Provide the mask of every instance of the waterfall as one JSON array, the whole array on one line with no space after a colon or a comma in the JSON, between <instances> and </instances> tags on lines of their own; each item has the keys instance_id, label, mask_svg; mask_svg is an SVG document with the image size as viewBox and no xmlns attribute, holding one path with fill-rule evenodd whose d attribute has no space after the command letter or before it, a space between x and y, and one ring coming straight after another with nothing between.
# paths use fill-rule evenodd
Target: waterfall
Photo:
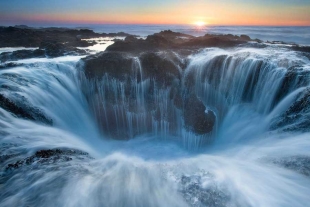
<instances>
[{"instance_id":1,"label":"waterfall","mask_svg":"<svg viewBox=\"0 0 310 207\"><path fill-rule=\"evenodd\" d=\"M13 67L0 70L0 192L0 206L179 206L211 206L215 207L236 206L304 207L310 203L309 158L310 136L309 132L310 104L310 60L301 53L275 47L260 48L233 48L224 50L216 48L205 49L186 57L187 67L178 68L180 74L167 84L162 84L155 78L149 76L140 56L132 57L132 64L127 66L131 72L119 79L107 73L97 79L88 79L79 58L66 57L51 59L30 59L17 62ZM211 131L200 129L193 131L194 125L187 125L196 117L206 120L214 119ZM200 109L204 109L202 118Z\"/></svg>"},{"instance_id":2,"label":"waterfall","mask_svg":"<svg viewBox=\"0 0 310 207\"><path fill-rule=\"evenodd\" d=\"M5 144L7 141L17 143L17 153L20 153L20 142L26 142L28 150L39 148L43 146L45 148L49 146L53 147L62 146L66 143L65 147L73 140L75 144L68 146L73 147L85 147L85 143L96 145L99 133L92 116L88 108L88 104L79 87L80 83L77 74L76 61L63 61L62 62L54 61L29 63L13 68L0 71L0 92L1 96L18 106L20 110L28 112L30 116L34 117L34 121L25 120L17 114L11 114L7 111L1 108L1 122L3 126L0 133L4 135L1 144ZM23 141L19 140L15 140L11 137L20 137ZM62 140L67 138L71 141ZM59 144L56 140L61 140ZM91 149L91 146L86 149Z\"/></svg>"},{"instance_id":3,"label":"waterfall","mask_svg":"<svg viewBox=\"0 0 310 207\"><path fill-rule=\"evenodd\" d=\"M310 63L301 57L288 51L275 52L275 50L249 49L226 50L216 49L205 49L199 53L188 57L189 65L181 73L181 79L174 84L165 86L161 85L151 77L143 77L143 71L148 69L143 68L138 57L133 57L133 63L130 67L131 71L123 81L111 76L107 73L101 78L93 80L88 80L83 76L85 93L90 103L92 111L103 134L118 139L129 139L146 134L156 135L163 139L178 139L187 149L196 149L214 142L219 136L220 130L225 131L225 119L228 119L227 115L233 116L232 110L242 107L258 119L260 116L263 123L259 124L262 132L270 129L269 125L263 117L269 116L269 119L275 118L280 115L273 113L274 117L270 117L271 113L284 98L301 87L309 86L309 79L301 79L299 75L300 71L306 71ZM185 127L183 109L187 99L191 99L189 93L194 93L206 108L206 113L210 111L215 114L216 120L212 131L206 134L200 135L189 130ZM178 106L173 98L176 90L180 90L181 106ZM291 103L287 103L287 108L294 102L292 98ZM293 57L288 59L283 53Z\"/></svg>"},{"instance_id":4,"label":"waterfall","mask_svg":"<svg viewBox=\"0 0 310 207\"><path fill-rule=\"evenodd\" d=\"M138 58L135 58L131 67L131 73L128 81L120 81L106 74L99 80L90 81L85 79L82 73L82 80L84 80L84 87L92 109L102 130L108 136L118 132L120 134L114 134L115 137L123 137L131 139L138 135L146 133L159 134L164 137L168 135L171 128L167 119L168 110L172 109L174 112L172 119L177 120L179 113L176 108L172 108L172 104L169 98L170 90L169 88L161 88L157 86L155 81L151 79L143 79L143 69ZM152 111L147 109L151 107L156 109Z\"/></svg>"}]
</instances>

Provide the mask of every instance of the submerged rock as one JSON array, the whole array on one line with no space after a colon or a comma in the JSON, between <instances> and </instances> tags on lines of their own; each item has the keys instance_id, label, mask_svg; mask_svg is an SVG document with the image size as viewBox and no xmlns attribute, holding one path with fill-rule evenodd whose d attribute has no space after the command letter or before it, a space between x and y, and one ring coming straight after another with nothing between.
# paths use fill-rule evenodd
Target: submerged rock
<instances>
[{"instance_id":1,"label":"submerged rock","mask_svg":"<svg viewBox=\"0 0 310 207\"><path fill-rule=\"evenodd\" d=\"M232 202L232 197L230 193L227 189L222 187L216 183L214 176L210 173L204 172L199 175L190 176L182 175L180 180L181 192L186 201L190 206L197 207L203 206L214 207L224 207L232 205L233 206L238 205ZM208 184L206 187L203 182L207 182Z\"/></svg>"},{"instance_id":2,"label":"submerged rock","mask_svg":"<svg viewBox=\"0 0 310 207\"><path fill-rule=\"evenodd\" d=\"M270 127L273 130L278 129L286 131L292 131L301 132L299 131L309 132L310 130L309 125L310 127L310 88L308 88L302 92L298 95L297 96L295 101L294 102L285 112L274 118L272 123Z\"/></svg>"},{"instance_id":3,"label":"submerged rock","mask_svg":"<svg viewBox=\"0 0 310 207\"><path fill-rule=\"evenodd\" d=\"M0 65L0 69L4 69L16 67L23 65L24 64L18 63L8 62L10 63L5 63Z\"/></svg>"},{"instance_id":4,"label":"submerged rock","mask_svg":"<svg viewBox=\"0 0 310 207\"><path fill-rule=\"evenodd\" d=\"M291 91L297 89L295 88L303 87L308 85L308 81L310 77L310 75L309 71L304 70L301 66L297 65L290 67L286 72L285 76L281 84L281 85L277 91L275 98L274 105L276 104L280 101L291 92Z\"/></svg>"},{"instance_id":5,"label":"submerged rock","mask_svg":"<svg viewBox=\"0 0 310 207\"><path fill-rule=\"evenodd\" d=\"M306 156L293 156L291 157L275 158L267 161L271 161L274 164L278 166L283 167L287 169L295 171L306 176L310 177L310 157Z\"/></svg>"},{"instance_id":6,"label":"submerged rock","mask_svg":"<svg viewBox=\"0 0 310 207\"><path fill-rule=\"evenodd\" d=\"M211 132L215 123L216 117L213 111L207 109L203 103L198 99L196 95L192 94L186 99L185 100L183 115L184 117L185 127L189 130L195 133L200 135L205 134Z\"/></svg>"},{"instance_id":7,"label":"submerged rock","mask_svg":"<svg viewBox=\"0 0 310 207\"><path fill-rule=\"evenodd\" d=\"M53 123L52 119L49 118L45 116L43 112L39 109L34 107L32 107L28 104L15 103L15 102L9 99L2 94L0 94L0 107L1 107L14 115L21 118L37 121L50 125L54 124Z\"/></svg>"},{"instance_id":8,"label":"submerged rock","mask_svg":"<svg viewBox=\"0 0 310 207\"><path fill-rule=\"evenodd\" d=\"M15 161L17 162L7 164L6 171L11 171L25 166L35 164L33 163L44 165L44 164L51 165L60 162L67 162L73 160L74 158L79 159L84 159L84 157L89 159L91 158L88 153L82 151L70 149L49 149L47 150L43 150L37 151L34 155Z\"/></svg>"}]
</instances>

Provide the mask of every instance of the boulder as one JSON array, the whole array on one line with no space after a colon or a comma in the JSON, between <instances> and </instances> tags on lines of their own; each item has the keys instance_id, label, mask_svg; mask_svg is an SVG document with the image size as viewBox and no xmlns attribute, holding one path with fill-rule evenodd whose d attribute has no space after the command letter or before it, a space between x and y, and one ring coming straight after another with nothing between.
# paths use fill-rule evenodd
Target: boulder
<instances>
[{"instance_id":1,"label":"boulder","mask_svg":"<svg viewBox=\"0 0 310 207\"><path fill-rule=\"evenodd\" d=\"M209 110L205 110L207 109L201 100L199 100L197 96L193 94L190 94L184 101L184 107L183 112L185 127L190 131L194 132L194 133L199 135L206 134L212 131L213 127L215 123L216 117L213 111Z\"/></svg>"},{"instance_id":2,"label":"boulder","mask_svg":"<svg viewBox=\"0 0 310 207\"><path fill-rule=\"evenodd\" d=\"M247 35L243 35L245 34L241 35L240 34L240 39L246 41L251 41L251 38Z\"/></svg>"},{"instance_id":3,"label":"boulder","mask_svg":"<svg viewBox=\"0 0 310 207\"><path fill-rule=\"evenodd\" d=\"M132 71L132 67L133 61L132 57L128 56L128 54L120 52L104 52L96 55L85 57L87 58L82 59L86 76L91 79L100 79L106 74L119 80L125 80L126 78L127 77L131 75Z\"/></svg>"}]
</instances>

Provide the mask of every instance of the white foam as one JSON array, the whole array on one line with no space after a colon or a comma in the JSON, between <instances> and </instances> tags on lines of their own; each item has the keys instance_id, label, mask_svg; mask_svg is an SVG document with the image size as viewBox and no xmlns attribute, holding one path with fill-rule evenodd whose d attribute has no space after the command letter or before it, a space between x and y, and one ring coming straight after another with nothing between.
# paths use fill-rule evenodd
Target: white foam
<instances>
[{"instance_id":1,"label":"white foam","mask_svg":"<svg viewBox=\"0 0 310 207\"><path fill-rule=\"evenodd\" d=\"M32 47L34 48L19 47L3 47L5 48L0 48L0 54L6 52L12 52L20 50L34 50L39 48Z\"/></svg>"}]
</instances>

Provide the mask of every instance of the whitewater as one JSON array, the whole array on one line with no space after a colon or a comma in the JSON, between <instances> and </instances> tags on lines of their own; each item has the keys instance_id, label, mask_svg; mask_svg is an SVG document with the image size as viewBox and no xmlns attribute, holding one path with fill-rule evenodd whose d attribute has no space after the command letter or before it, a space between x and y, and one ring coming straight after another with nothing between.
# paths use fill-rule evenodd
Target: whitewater
<instances>
[{"instance_id":1,"label":"whitewater","mask_svg":"<svg viewBox=\"0 0 310 207\"><path fill-rule=\"evenodd\" d=\"M263 48L249 48L243 47L230 49L208 48L188 56L189 63L182 73L182 79L185 85L189 77L197 95L207 108L215 113L217 119L213 130L207 137L199 136L184 129L181 115L175 110L175 119L181 119L174 132L169 131L168 123L153 120L151 132L144 128L145 87L149 87L150 80L137 81L132 85L141 113L136 115L126 111L126 98L122 91L122 83L105 77L97 82L91 82L86 79L80 59L86 56L68 56L57 58L30 59L15 61L15 67L0 69L0 93L8 99L47 117L40 122L24 119L14 115L4 108L0 108L0 143L1 151L0 206L142 206L194 206L235 207L239 206L268 207L304 207L310 204L310 138L308 122L307 103L299 106L304 108L301 113L289 114L290 119L283 124L283 115L307 94L310 84L310 59L301 53L273 45L268 45ZM115 88L115 95L124 100L115 106L115 115L119 125L131 128L133 123L139 127L137 136L129 132L131 138L125 141L115 140L102 132L100 121L108 124L109 118L102 114L96 114L96 104L104 104L104 95L91 99L94 91L104 94L106 87ZM36 159L28 165L17 169L7 168L8 164L17 162L20 157L29 157L41 149L57 149L68 150L66 154L73 155L68 161L65 156L43 163ZM169 110L168 89L153 92L162 112ZM134 65L129 65L136 77L142 77L144 69L140 66L138 56ZM287 77L288 71L293 71L295 75L292 79ZM117 113L121 111L127 117L120 117Z\"/></svg>"}]
</instances>

